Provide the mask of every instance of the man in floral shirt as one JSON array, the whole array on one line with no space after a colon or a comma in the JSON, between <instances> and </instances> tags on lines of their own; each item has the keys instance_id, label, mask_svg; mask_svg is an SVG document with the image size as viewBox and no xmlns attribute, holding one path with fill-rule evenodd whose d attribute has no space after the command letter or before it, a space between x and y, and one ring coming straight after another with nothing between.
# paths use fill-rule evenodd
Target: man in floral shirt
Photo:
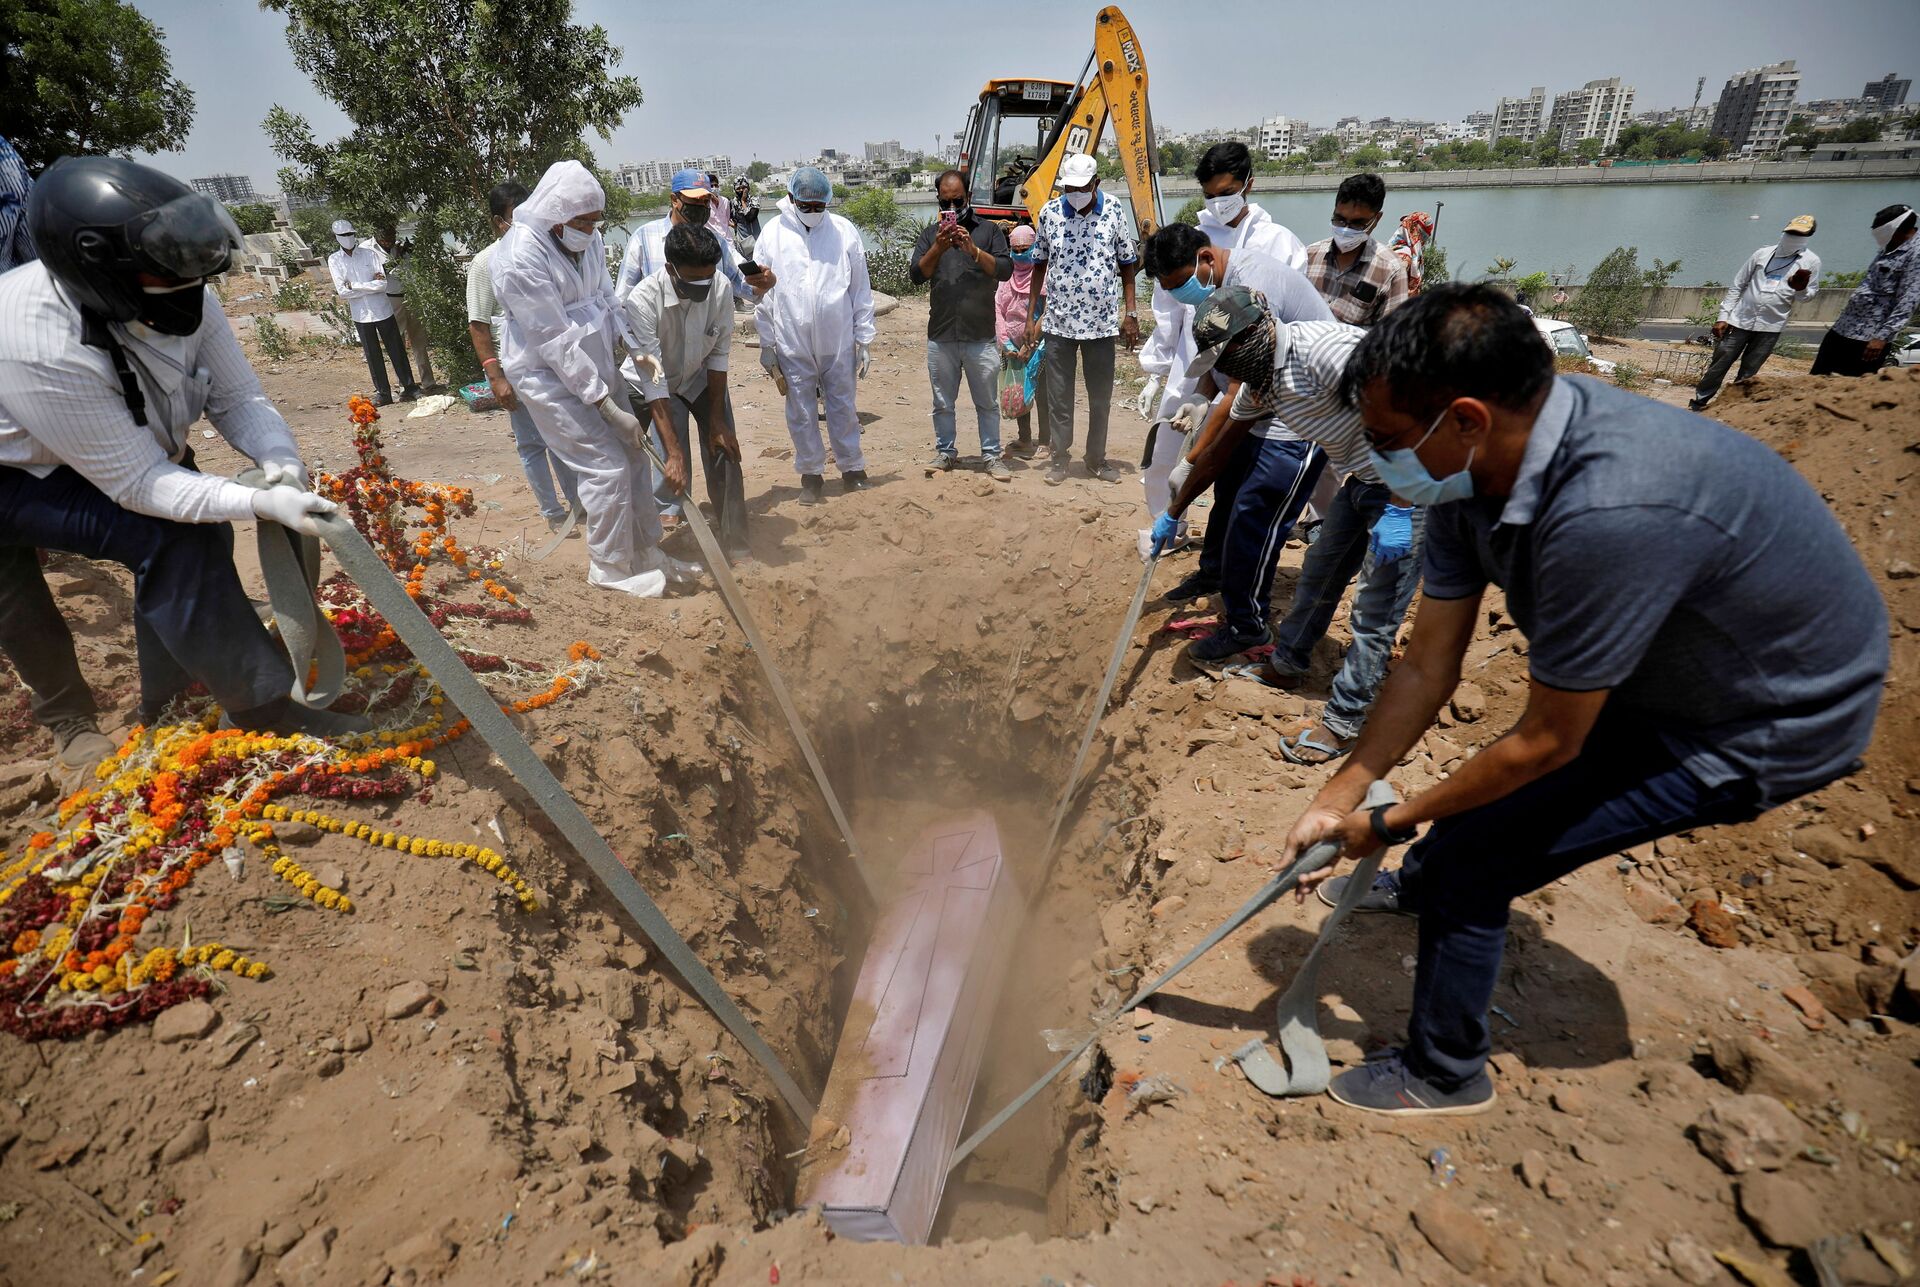
<instances>
[{"instance_id":1,"label":"man in floral shirt","mask_svg":"<svg viewBox=\"0 0 1920 1287\"><path fill-rule=\"evenodd\" d=\"M1068 156L1059 169L1063 197L1044 206L1037 220L1029 339L1046 341L1043 380L1052 461L1045 480L1053 486L1065 482L1073 438L1073 386L1076 358L1084 364L1090 410L1084 462L1090 476L1104 482L1118 482L1122 474L1105 459L1115 360L1115 336L1124 339L1131 350L1140 341L1134 288L1140 253L1130 214L1118 203L1106 201L1098 189L1097 164L1091 155Z\"/></svg>"}]
</instances>

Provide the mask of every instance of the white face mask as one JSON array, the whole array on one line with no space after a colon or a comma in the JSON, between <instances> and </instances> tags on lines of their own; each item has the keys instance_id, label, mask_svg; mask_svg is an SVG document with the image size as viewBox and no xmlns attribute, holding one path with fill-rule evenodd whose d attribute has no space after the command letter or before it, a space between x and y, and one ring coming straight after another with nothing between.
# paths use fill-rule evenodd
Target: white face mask
<instances>
[{"instance_id":1,"label":"white face mask","mask_svg":"<svg viewBox=\"0 0 1920 1287\"><path fill-rule=\"evenodd\" d=\"M1888 247L1893 237L1916 217L1915 212L1910 210L1886 223L1872 228L1872 235L1878 246L1883 250Z\"/></svg>"},{"instance_id":2,"label":"white face mask","mask_svg":"<svg viewBox=\"0 0 1920 1287\"><path fill-rule=\"evenodd\" d=\"M1782 234L1776 247L1776 254L1781 257L1793 256L1806 247L1811 240L1811 236L1802 234Z\"/></svg>"},{"instance_id":3,"label":"white face mask","mask_svg":"<svg viewBox=\"0 0 1920 1287\"><path fill-rule=\"evenodd\" d=\"M1090 191L1067 191L1064 195L1070 206L1077 211L1084 211L1092 204L1094 194Z\"/></svg>"},{"instance_id":4,"label":"white face mask","mask_svg":"<svg viewBox=\"0 0 1920 1287\"><path fill-rule=\"evenodd\" d=\"M576 254L584 252L591 243L594 233L581 230L571 225L562 224L559 230L560 242L565 249Z\"/></svg>"},{"instance_id":5,"label":"white face mask","mask_svg":"<svg viewBox=\"0 0 1920 1287\"><path fill-rule=\"evenodd\" d=\"M1366 230L1334 225L1331 231L1332 239L1338 250L1344 253L1355 250L1368 239L1370 233Z\"/></svg>"},{"instance_id":6,"label":"white face mask","mask_svg":"<svg viewBox=\"0 0 1920 1287\"><path fill-rule=\"evenodd\" d=\"M336 240L342 249L350 252L357 247L359 240L357 236L352 234L336 234Z\"/></svg>"},{"instance_id":7,"label":"white face mask","mask_svg":"<svg viewBox=\"0 0 1920 1287\"><path fill-rule=\"evenodd\" d=\"M1230 193L1221 196L1208 198L1204 202L1206 209L1210 212L1222 223L1231 223L1246 208L1246 200L1243 191Z\"/></svg>"},{"instance_id":8,"label":"white face mask","mask_svg":"<svg viewBox=\"0 0 1920 1287\"><path fill-rule=\"evenodd\" d=\"M799 222L808 229L812 229L818 226L824 219L826 214L825 210L817 211L807 211L796 209L794 213Z\"/></svg>"}]
</instances>

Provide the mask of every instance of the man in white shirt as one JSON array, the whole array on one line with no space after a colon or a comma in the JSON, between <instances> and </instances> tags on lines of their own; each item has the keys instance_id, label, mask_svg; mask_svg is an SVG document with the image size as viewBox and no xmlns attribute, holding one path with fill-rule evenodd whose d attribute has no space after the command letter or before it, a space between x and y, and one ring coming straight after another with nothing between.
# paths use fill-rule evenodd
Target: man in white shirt
<instances>
[{"instance_id":1,"label":"man in white shirt","mask_svg":"<svg viewBox=\"0 0 1920 1287\"><path fill-rule=\"evenodd\" d=\"M342 219L333 222L331 230L340 248L328 257L327 264L336 294L346 301L358 334L376 393L374 404L384 406L394 401L380 351L382 342L402 384L401 400L414 400L420 395L405 350L403 337L388 298L384 256L377 246L359 236L350 221Z\"/></svg>"},{"instance_id":2,"label":"man in white shirt","mask_svg":"<svg viewBox=\"0 0 1920 1287\"><path fill-rule=\"evenodd\" d=\"M655 437L677 443L684 455L690 451L690 420L699 424L702 466L719 538L731 557L746 553L746 516L743 478L727 383L733 321L731 288L717 269L722 259L722 242L709 228L680 225L670 230L664 244L665 266L634 286L621 301L637 343L630 364L637 376L628 386L636 416L650 416Z\"/></svg>"},{"instance_id":3,"label":"man in white shirt","mask_svg":"<svg viewBox=\"0 0 1920 1287\"><path fill-rule=\"evenodd\" d=\"M668 214L643 225L629 236L615 287L615 299L623 301L638 284L665 268L664 244L672 228L680 226L711 227L722 200L702 172L689 168L678 171L671 180L671 201ZM722 255L718 270L730 286L729 298L749 307L776 284L777 277L763 267L750 275L744 274L729 239L721 235ZM669 487L664 478L656 480L653 494L660 521L670 531L681 521L683 493ZM621 372L630 387L639 384L641 377L630 358L621 365ZM668 454L666 443L655 434L653 447L665 458ZM683 433L681 447L688 445Z\"/></svg>"},{"instance_id":4,"label":"man in white shirt","mask_svg":"<svg viewBox=\"0 0 1920 1287\"><path fill-rule=\"evenodd\" d=\"M1273 220L1269 212L1247 200L1252 188L1252 158L1247 146L1238 142L1223 142L1209 147L1195 167L1195 176L1202 188L1204 203L1197 225L1213 244L1231 249L1245 248L1262 251L1297 271L1305 271L1307 260L1305 244L1289 229Z\"/></svg>"},{"instance_id":5,"label":"man in white shirt","mask_svg":"<svg viewBox=\"0 0 1920 1287\"><path fill-rule=\"evenodd\" d=\"M95 725L96 705L77 664L72 639L38 570L36 548L121 563L133 571L142 722L153 723L193 682L203 684L238 728L335 736L364 729L366 721L292 704L293 669L285 652L260 624L231 560L232 520L259 517L314 535L313 516L333 512L333 503L306 491L306 472L290 430L261 390L206 280L227 269L241 236L223 206L165 174L118 157L61 158L42 175L29 200L28 225L42 258L0 277L0 645L33 694L35 713L54 733L60 762L84 768L113 749ZM259 490L193 469L188 433L204 412L230 444L260 465L270 485Z\"/></svg>"},{"instance_id":6,"label":"man in white shirt","mask_svg":"<svg viewBox=\"0 0 1920 1287\"><path fill-rule=\"evenodd\" d=\"M376 246L386 259L385 270L386 292L395 322L399 327L410 353L410 360L419 367L421 384L431 387L436 383L433 373L428 335L417 314L409 308L406 299L412 249L411 242L399 243L395 226L387 225L375 237Z\"/></svg>"},{"instance_id":7,"label":"man in white shirt","mask_svg":"<svg viewBox=\"0 0 1920 1287\"><path fill-rule=\"evenodd\" d=\"M1715 351L1688 406L1699 412L1713 399L1736 358L1741 363L1734 383L1744 384L1757 374L1773 350L1786 324L1794 298L1811 299L1817 294L1822 261L1808 247L1817 225L1813 215L1800 215L1787 222L1778 244L1760 247L1749 257L1725 291L1714 328Z\"/></svg>"}]
</instances>

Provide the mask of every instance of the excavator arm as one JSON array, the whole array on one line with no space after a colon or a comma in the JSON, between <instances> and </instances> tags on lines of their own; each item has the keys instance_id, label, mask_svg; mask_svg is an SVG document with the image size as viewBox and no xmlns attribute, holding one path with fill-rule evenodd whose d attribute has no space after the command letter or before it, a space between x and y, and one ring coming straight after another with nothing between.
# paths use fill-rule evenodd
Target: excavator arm
<instances>
[{"instance_id":1,"label":"excavator arm","mask_svg":"<svg viewBox=\"0 0 1920 1287\"><path fill-rule=\"evenodd\" d=\"M1072 153L1096 154L1102 132L1111 121L1139 237L1145 240L1159 225L1158 163L1148 98L1148 76L1143 48L1132 26L1118 7L1108 6L1097 14L1094 51L1080 79L1078 92L1056 126L1047 152L1019 190L1018 197L1033 219L1053 193L1060 164Z\"/></svg>"}]
</instances>

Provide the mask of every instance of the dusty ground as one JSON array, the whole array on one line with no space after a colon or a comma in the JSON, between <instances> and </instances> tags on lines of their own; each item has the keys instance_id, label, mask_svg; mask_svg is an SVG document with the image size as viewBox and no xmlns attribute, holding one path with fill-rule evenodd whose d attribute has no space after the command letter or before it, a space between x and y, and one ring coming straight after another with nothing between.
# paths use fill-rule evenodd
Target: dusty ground
<instances>
[{"instance_id":1,"label":"dusty ground","mask_svg":"<svg viewBox=\"0 0 1920 1287\"><path fill-rule=\"evenodd\" d=\"M1520 903L1497 1002L1499 1106L1481 1118L1386 1126L1322 1101L1269 1102L1219 1056L1270 1023L1271 1005L1322 916L1319 903L1277 907L1203 961L959 1173L933 1249L849 1245L786 1207L806 1137L736 1045L621 924L538 812L474 742L456 743L429 798L330 811L446 839L490 843L496 824L546 906L528 916L475 873L321 836L306 855L341 868L357 911L270 913L265 872L203 874L159 934L218 936L274 963L274 979L229 984L209 1036L164 1044L139 1027L71 1043L0 1043L0 1282L379 1282L1610 1283L1736 1282L1711 1252L1812 1283L1801 1241L1870 1231L1882 1254L1855 1246L1841 1281L1890 1284L1914 1257L1920 1046L1895 979L1920 934L1917 536L1909 491L1920 440L1920 381L1904 376L1851 383L1770 377L1715 410L1791 457L1828 496L1888 595L1895 622L1895 671L1867 772L1742 828L1685 836L1579 873ZM1137 564L1138 486L920 474L929 438L919 302L885 319L861 403L875 491L802 510L775 397L755 370L735 393L753 511L753 559L740 574L872 855L895 852L941 809L986 802L1027 879ZM831 828L717 594L639 604L587 589L578 538L543 564L509 555L506 572L535 623L464 630L469 646L550 662L580 638L606 655L602 681L522 720L536 747L808 1086L818 1089L862 947L863 916ZM1150 604L1051 885L1031 915L974 1114L989 1112L1049 1060L1038 1030L1068 1026L1174 958L1260 884L1280 836L1326 771L1288 767L1273 748L1310 708L1302 700L1196 677ZM475 486L483 507L461 538L506 546L539 530L504 420L505 416L382 421L400 473ZM1407 1014L1413 926L1364 918L1342 932L1323 971L1323 1029L1343 1062L1400 1032ZM1403 766L1397 785L1414 790L1509 724L1525 691L1522 642L1496 607L1469 660L1475 689ZM97 688L123 720L133 701L125 576L61 559L53 572ZM312 455L334 468L349 460L344 404L366 375L350 354L292 359L262 374ZM1781 1170L1728 1176L1689 1137L1696 1122L1742 1090L1791 1104ZM10 851L46 811L45 740L22 723L10 688L0 836ZM1727 913L1735 947L1710 948L1684 922L1699 900ZM1182 1087L1172 1102L1131 1111L1124 1086L1160 1072ZM423 1011L385 1019L389 990L415 981L433 994ZM1137 457L1143 425L1117 408L1114 458ZM1804 985L1827 1013L1816 1031L1784 997ZM1311 700L1336 667L1344 620L1322 649ZM206 468L233 467L223 444L202 442ZM1282 562L1281 604L1299 565L1297 547Z\"/></svg>"}]
</instances>

